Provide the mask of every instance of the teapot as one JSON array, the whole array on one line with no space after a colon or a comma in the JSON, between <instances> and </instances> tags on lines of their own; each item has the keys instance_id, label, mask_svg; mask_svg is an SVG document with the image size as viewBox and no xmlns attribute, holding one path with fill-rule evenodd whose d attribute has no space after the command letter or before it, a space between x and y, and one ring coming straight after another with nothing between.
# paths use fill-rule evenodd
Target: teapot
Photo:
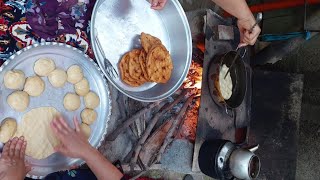
<instances>
[{"instance_id":1,"label":"teapot","mask_svg":"<svg viewBox=\"0 0 320 180\"><path fill-rule=\"evenodd\" d=\"M214 178L224 180L236 178L241 179L249 180L256 179L259 175L261 163L259 157L253 153L259 148L259 144L251 148L242 148L231 142L227 140L216 139L214 140L206 140L202 145L199 152L198 160L199 166L202 172L207 175Z\"/></svg>"}]
</instances>

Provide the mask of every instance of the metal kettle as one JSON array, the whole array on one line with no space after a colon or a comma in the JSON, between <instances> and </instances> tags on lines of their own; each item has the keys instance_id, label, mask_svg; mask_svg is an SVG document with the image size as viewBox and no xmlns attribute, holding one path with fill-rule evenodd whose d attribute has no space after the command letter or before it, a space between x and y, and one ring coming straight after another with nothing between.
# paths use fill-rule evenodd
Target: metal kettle
<instances>
[{"instance_id":1,"label":"metal kettle","mask_svg":"<svg viewBox=\"0 0 320 180\"><path fill-rule=\"evenodd\" d=\"M200 149L198 159L198 163L200 168L203 173L211 177L218 179L227 180L236 178L241 179L250 180L255 179L258 177L260 170L260 160L258 156L253 153L258 149L258 145L248 149L241 148L231 142L226 140L217 139L215 140L208 140L203 143Z\"/></svg>"},{"instance_id":2,"label":"metal kettle","mask_svg":"<svg viewBox=\"0 0 320 180\"><path fill-rule=\"evenodd\" d=\"M229 161L229 167L232 175L238 178L239 179L243 179L248 180L255 179L258 177L260 170L260 166L261 166L259 157L253 153L258 149L259 145L258 145L252 148L248 149L246 149L240 148L233 151L230 156Z\"/></svg>"}]
</instances>

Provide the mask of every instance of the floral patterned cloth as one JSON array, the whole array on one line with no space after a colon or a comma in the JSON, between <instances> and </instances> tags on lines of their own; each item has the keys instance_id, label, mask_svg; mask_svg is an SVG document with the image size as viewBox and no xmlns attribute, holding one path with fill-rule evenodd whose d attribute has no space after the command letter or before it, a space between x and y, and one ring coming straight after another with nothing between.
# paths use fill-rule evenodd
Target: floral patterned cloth
<instances>
[{"instance_id":1,"label":"floral patterned cloth","mask_svg":"<svg viewBox=\"0 0 320 180\"><path fill-rule=\"evenodd\" d=\"M89 33L89 27L91 15L95 0L17 0L0 0L0 66L4 60L17 51L25 47L35 43L45 42L45 41L65 43L75 47L85 52L92 58L94 57L90 46Z\"/></svg>"},{"instance_id":2,"label":"floral patterned cloth","mask_svg":"<svg viewBox=\"0 0 320 180\"><path fill-rule=\"evenodd\" d=\"M46 42L44 41L65 43L75 47L81 50L87 54L92 58L94 57L90 46L89 33L90 28L89 27L91 15L95 0L0 0L0 65L15 52L27 46L37 43ZM57 172L49 175L44 179L51 180L67 180L71 179L86 180L92 180L97 179L89 169L77 169L63 172ZM127 177L122 177L123 180L128 179ZM140 178L145 179L150 180L147 178ZM25 179L29 180L30 178Z\"/></svg>"},{"instance_id":3,"label":"floral patterned cloth","mask_svg":"<svg viewBox=\"0 0 320 180\"><path fill-rule=\"evenodd\" d=\"M89 32L89 27L91 15L95 0L14 0L0 0L0 66L11 55L17 51L25 47L33 44L47 41L65 43L78 48L88 54L93 59L93 53L90 47ZM48 175L45 179L53 180L76 179L82 179L86 180L97 179L90 170L84 170L78 169L64 172L59 172Z\"/></svg>"}]
</instances>

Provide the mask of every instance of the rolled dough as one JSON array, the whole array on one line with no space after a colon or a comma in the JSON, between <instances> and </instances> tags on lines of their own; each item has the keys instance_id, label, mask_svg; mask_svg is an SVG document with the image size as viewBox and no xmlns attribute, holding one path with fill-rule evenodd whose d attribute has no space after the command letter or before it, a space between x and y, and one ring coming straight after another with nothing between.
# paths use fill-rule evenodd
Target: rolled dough
<instances>
[{"instance_id":1,"label":"rolled dough","mask_svg":"<svg viewBox=\"0 0 320 180\"><path fill-rule=\"evenodd\" d=\"M229 68L224 64L220 70L219 78L220 92L222 96L225 100L228 100L232 95L232 89L233 87L232 80L229 72L225 79L224 78Z\"/></svg>"},{"instance_id":2,"label":"rolled dough","mask_svg":"<svg viewBox=\"0 0 320 180\"><path fill-rule=\"evenodd\" d=\"M16 137L24 136L27 143L26 151L26 155L36 159L42 159L46 158L55 152L54 147L59 144L59 142L54 135L50 126L50 122L54 119L53 118L59 115L59 112L55 108L51 107L42 107L33 109L28 112L23 116L21 121L18 125L17 131L15 135Z\"/></svg>"}]
</instances>

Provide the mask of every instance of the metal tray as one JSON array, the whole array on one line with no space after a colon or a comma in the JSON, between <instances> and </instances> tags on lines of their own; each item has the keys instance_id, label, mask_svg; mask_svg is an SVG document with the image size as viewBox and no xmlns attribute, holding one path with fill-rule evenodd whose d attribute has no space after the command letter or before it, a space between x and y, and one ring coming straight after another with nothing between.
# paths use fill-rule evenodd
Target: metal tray
<instances>
[{"instance_id":1,"label":"metal tray","mask_svg":"<svg viewBox=\"0 0 320 180\"><path fill-rule=\"evenodd\" d=\"M116 78L110 78L105 71L104 60L95 42L95 38L91 38L91 43L98 63L108 79L119 91L132 98L141 101L150 102L160 100L169 96L173 93L180 87L187 75L191 63L192 51L192 46L191 33L186 16L178 0L170 0L162 11L152 10L148 1L144 0L139 1L131 0L98 0L95 5L91 20L91 37L97 36L102 45L104 51L107 57L118 72L118 63L123 55L134 48L141 48L140 37L141 31L159 37L170 53L173 60L174 69L171 78L168 83L164 84L148 83L138 87L132 87L127 85L121 81L120 77Z\"/></svg>"},{"instance_id":2,"label":"metal tray","mask_svg":"<svg viewBox=\"0 0 320 180\"><path fill-rule=\"evenodd\" d=\"M50 106L54 107L67 118L69 124L73 127L72 118L75 114L80 121L80 113L84 108L84 104L83 97L81 97L81 106L76 112L69 112L64 109L63 104L64 95L68 92L74 92L73 85L67 82L63 88L55 88L51 85L46 77L41 77L45 82L46 89L42 95L38 97L30 97L30 103L28 109L24 112L17 112L9 107L6 101L8 95L14 91L12 90L6 89L3 82L3 78L6 71L14 69L22 69L27 77L34 75L33 66L35 61L41 57L49 57L54 59L56 66L65 70L70 66L74 64L78 65L83 69L84 75L88 80L90 84L90 90L96 92L100 98L100 105L95 109L98 114L98 118L92 126L91 124L92 133L89 140L91 145L95 147L99 147L106 133L107 125L110 118L111 110L111 100L107 83L99 67L86 55L77 49L65 44L57 43L42 43L27 47L13 55L0 67L0 122L7 117L11 117L17 120L18 124L21 121L21 117L27 112L37 107ZM34 178L41 178L53 172L67 169L72 166L81 165L85 161L78 159L68 158L57 153L54 154L45 159L38 160L28 157L26 158L33 168L31 172L29 172L28 176Z\"/></svg>"}]
</instances>

